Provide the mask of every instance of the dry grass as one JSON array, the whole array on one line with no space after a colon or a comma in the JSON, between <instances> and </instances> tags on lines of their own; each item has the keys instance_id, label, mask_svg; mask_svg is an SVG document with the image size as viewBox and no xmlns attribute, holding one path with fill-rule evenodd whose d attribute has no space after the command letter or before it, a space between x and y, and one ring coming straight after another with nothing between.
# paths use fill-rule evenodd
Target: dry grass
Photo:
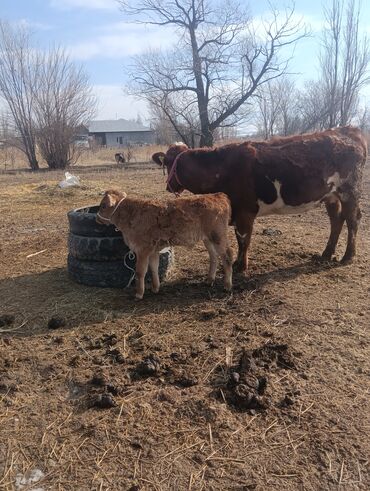
<instances>
[{"instance_id":1,"label":"dry grass","mask_svg":"<svg viewBox=\"0 0 370 491\"><path fill-rule=\"evenodd\" d=\"M368 490L370 485L367 467L369 452L368 424L369 354L369 204L369 165L365 175L364 216L360 230L358 260L351 266L339 267L311 262L311 254L321 251L328 234L327 219L321 209L299 217L275 217L260 219L256 225L251 256L251 278L236 278L233 295L223 294L220 277L214 290L203 284L207 264L205 251L200 246L190 251L179 248L176 252L176 266L158 297L149 293L142 303L133 303L131 291L91 288L71 283L66 273L67 210L100 201L99 192L113 185L134 194L165 197L163 178L160 169L90 171L81 175L83 187L63 191L54 187L64 173L2 175L1 179L0 270L1 313L15 315L15 322L0 329L0 489L17 490L16 481L37 469L43 472L41 481L22 489L99 490L282 490ZM295 369L267 368L269 405L266 410L253 414L236 410L227 403L225 388L230 366L238 362L242 349L259 347L268 341L287 343L295 358ZM115 408L100 410L87 407L88 396L100 390L89 382L98 370L118 389ZM136 365L152 352L161 360L161 370L157 377L137 378ZM104 335L114 333L125 363L117 363L101 340ZM66 318L67 326L54 332L46 329L49 318L56 315ZM283 235L272 237L261 234L265 227L278 227ZM293 405L280 408L280 401L290 393ZM185 387L178 382L183 378L194 379L194 386ZM339 253L345 248L342 237Z\"/></svg>"},{"instance_id":2,"label":"dry grass","mask_svg":"<svg viewBox=\"0 0 370 491\"><path fill-rule=\"evenodd\" d=\"M126 146L121 148L99 148L95 150L89 150L83 153L77 165L96 165L96 163L115 163L114 154L122 151L127 159L127 150ZM132 146L131 148L132 156L131 163L144 162L149 162L153 153L159 151L165 151L167 147L158 145L148 145L144 146Z\"/></svg>"},{"instance_id":3,"label":"dry grass","mask_svg":"<svg viewBox=\"0 0 370 491\"><path fill-rule=\"evenodd\" d=\"M102 148L98 147L97 149L83 149L81 155L75 166L71 168L73 173L73 168L76 166L79 167L116 164L114 157L116 152L123 152L126 157L127 149L124 147L119 149L117 148ZM27 170L29 167L25 155L20 151L12 147L8 148L0 148L0 171L19 170ZM167 150L165 146L153 145L148 145L144 146L135 146L131 147L132 156L131 163L151 162L151 156L154 152ZM39 154L38 156L39 164L41 169L45 169L48 167Z\"/></svg>"}]
</instances>

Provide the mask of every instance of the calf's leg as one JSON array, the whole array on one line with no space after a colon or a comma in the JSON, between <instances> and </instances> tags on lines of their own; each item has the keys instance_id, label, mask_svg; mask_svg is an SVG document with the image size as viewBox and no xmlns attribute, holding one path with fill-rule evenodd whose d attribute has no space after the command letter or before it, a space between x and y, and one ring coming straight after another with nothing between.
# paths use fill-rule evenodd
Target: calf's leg
<instances>
[{"instance_id":1,"label":"calf's leg","mask_svg":"<svg viewBox=\"0 0 370 491\"><path fill-rule=\"evenodd\" d=\"M211 261L210 266L209 278L212 278L212 284L215 278L217 268L218 256L220 256L223 264L224 272L224 286L226 290L231 290L232 286L232 252L228 244L227 236L228 222L225 225L225 230L216 232L217 231L212 231L209 237L204 242L209 252Z\"/></svg>"},{"instance_id":2,"label":"calf's leg","mask_svg":"<svg viewBox=\"0 0 370 491\"><path fill-rule=\"evenodd\" d=\"M230 247L227 247L220 253L223 265L224 273L224 288L228 291L232 289L232 252Z\"/></svg>"},{"instance_id":3,"label":"calf's leg","mask_svg":"<svg viewBox=\"0 0 370 491\"><path fill-rule=\"evenodd\" d=\"M141 300L143 297L145 289L145 276L147 272L149 261L149 254L142 251L136 253L136 257L137 255L136 262L136 292L135 299Z\"/></svg>"},{"instance_id":4,"label":"calf's leg","mask_svg":"<svg viewBox=\"0 0 370 491\"><path fill-rule=\"evenodd\" d=\"M255 215L249 213L245 213L236 217L235 222L235 228L236 236L238 243L238 256L234 264L234 270L238 272L246 272L248 268L248 250L250 245Z\"/></svg>"},{"instance_id":5,"label":"calf's leg","mask_svg":"<svg viewBox=\"0 0 370 491\"><path fill-rule=\"evenodd\" d=\"M154 293L158 293L160 286L160 282L158 270L159 266L159 253L155 252L149 258L149 264L151 272L152 278L152 290Z\"/></svg>"},{"instance_id":6,"label":"calf's leg","mask_svg":"<svg viewBox=\"0 0 370 491\"><path fill-rule=\"evenodd\" d=\"M342 206L339 198L335 198L330 201L327 201L325 204L330 221L331 228L330 235L328 242L324 251L322 254L322 258L328 260L334 255L337 243L344 223L344 217L342 211Z\"/></svg>"},{"instance_id":7,"label":"calf's leg","mask_svg":"<svg viewBox=\"0 0 370 491\"><path fill-rule=\"evenodd\" d=\"M210 263L207 281L212 286L215 280L218 264L218 259L216 250L214 245L210 239L205 238L203 241L205 246L206 247L209 254Z\"/></svg>"}]
</instances>

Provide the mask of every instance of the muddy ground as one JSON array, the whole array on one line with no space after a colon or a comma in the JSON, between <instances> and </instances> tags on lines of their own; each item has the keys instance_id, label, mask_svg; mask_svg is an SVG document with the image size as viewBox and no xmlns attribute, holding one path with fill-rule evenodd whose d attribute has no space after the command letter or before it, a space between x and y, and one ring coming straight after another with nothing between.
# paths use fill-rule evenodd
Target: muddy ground
<instances>
[{"instance_id":1,"label":"muddy ground","mask_svg":"<svg viewBox=\"0 0 370 491\"><path fill-rule=\"evenodd\" d=\"M213 289L204 284L208 258L201 244L191 250L176 248L176 263L158 296L148 291L142 303L132 302L132 290L99 289L77 285L68 278L66 267L68 222L65 214L72 208L100 202L99 192L113 186L138 195L167 197L160 169L89 171L80 174L84 187L61 191L55 187L63 173L0 175L0 477L0 489L77 490L368 490L370 483L367 465L369 457L369 350L370 170L367 164L357 260L351 266L315 262L311 256L323 250L328 234L328 220L322 208L301 216L260 218L256 223L250 257L250 277L236 278L233 295L223 293L221 275ZM338 258L344 252L345 232L340 239ZM61 318L60 324L48 324L53 317Z\"/></svg>"}]
</instances>

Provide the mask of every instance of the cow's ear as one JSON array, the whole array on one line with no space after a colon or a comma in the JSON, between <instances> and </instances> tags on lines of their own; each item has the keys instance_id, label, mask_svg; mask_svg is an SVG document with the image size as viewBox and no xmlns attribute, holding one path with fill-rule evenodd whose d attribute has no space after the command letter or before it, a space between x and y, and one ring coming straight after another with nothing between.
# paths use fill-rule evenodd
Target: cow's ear
<instances>
[{"instance_id":1,"label":"cow's ear","mask_svg":"<svg viewBox=\"0 0 370 491\"><path fill-rule=\"evenodd\" d=\"M163 152L157 152L152 155L152 160L156 163L161 166L165 165L164 164L165 153Z\"/></svg>"},{"instance_id":2,"label":"cow's ear","mask_svg":"<svg viewBox=\"0 0 370 491\"><path fill-rule=\"evenodd\" d=\"M109 190L105 192L106 205L109 207L111 207L115 205L115 202L113 197Z\"/></svg>"}]
</instances>

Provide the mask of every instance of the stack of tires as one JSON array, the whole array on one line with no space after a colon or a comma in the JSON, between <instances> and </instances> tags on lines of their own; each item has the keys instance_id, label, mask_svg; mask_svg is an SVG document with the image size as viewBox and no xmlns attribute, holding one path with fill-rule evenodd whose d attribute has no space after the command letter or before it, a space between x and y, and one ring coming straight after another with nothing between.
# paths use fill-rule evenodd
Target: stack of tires
<instances>
[{"instance_id":1,"label":"stack of tires","mask_svg":"<svg viewBox=\"0 0 370 491\"><path fill-rule=\"evenodd\" d=\"M130 286L135 276L135 256L124 242L121 233L112 225L101 225L96 222L96 216L99 206L92 206L73 210L68 213L69 226L70 230L68 245L69 252L68 257L68 271L71 278L79 283L91 286L124 288ZM168 248L160 252L159 274L160 280L164 279L172 261L172 250Z\"/></svg>"}]
</instances>

